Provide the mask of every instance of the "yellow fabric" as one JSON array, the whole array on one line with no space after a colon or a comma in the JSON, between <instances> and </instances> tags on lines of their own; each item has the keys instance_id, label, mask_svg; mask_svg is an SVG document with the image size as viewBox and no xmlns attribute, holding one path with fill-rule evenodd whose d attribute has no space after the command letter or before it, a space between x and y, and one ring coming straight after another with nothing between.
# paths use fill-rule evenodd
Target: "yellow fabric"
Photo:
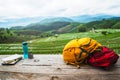
<instances>
[{"instance_id":1,"label":"yellow fabric","mask_svg":"<svg viewBox=\"0 0 120 80\"><path fill-rule=\"evenodd\" d=\"M63 58L65 62L70 64L75 63L75 64L82 63L88 55L88 53L91 53L95 50L101 46L101 44L97 42L97 41L90 38L83 38L79 39L76 39L72 40L66 44L63 50ZM85 50L85 51L81 50L81 48ZM86 50L88 52L85 52ZM80 55L81 52L81 57Z\"/></svg>"}]
</instances>

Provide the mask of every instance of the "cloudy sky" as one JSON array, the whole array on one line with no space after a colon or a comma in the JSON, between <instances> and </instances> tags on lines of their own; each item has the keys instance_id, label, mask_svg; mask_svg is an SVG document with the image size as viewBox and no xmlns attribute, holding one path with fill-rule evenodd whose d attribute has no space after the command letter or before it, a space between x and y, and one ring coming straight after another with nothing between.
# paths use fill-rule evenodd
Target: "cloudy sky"
<instances>
[{"instance_id":1,"label":"cloudy sky","mask_svg":"<svg viewBox=\"0 0 120 80\"><path fill-rule=\"evenodd\" d=\"M44 16L74 16L86 14L105 14L116 15L120 15L120 0L0 0L0 14L1 22L3 18L3 22L5 18L14 18L27 17Z\"/></svg>"}]
</instances>

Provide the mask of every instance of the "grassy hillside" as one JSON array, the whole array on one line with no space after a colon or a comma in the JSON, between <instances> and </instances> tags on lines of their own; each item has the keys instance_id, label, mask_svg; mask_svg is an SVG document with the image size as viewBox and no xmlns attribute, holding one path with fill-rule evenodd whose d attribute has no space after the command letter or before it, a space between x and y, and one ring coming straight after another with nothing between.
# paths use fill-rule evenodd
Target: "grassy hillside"
<instances>
[{"instance_id":1,"label":"grassy hillside","mask_svg":"<svg viewBox=\"0 0 120 80\"><path fill-rule=\"evenodd\" d=\"M54 36L43 38L36 39L32 40L26 42L28 42L29 52L32 52L34 54L61 54L64 47L70 40L77 38L89 37L94 39L101 43L101 44L113 49L114 50L119 54L120 52L120 41L119 43L120 37L120 30L118 29L98 29L100 30L96 30L96 33L90 32L74 33L58 34L60 35ZM0 54L13 54L17 53L19 54L23 54L22 47L22 43L17 43L19 44L0 44ZM101 34L102 31L106 31L110 33L110 34L105 35Z\"/></svg>"},{"instance_id":2,"label":"grassy hillside","mask_svg":"<svg viewBox=\"0 0 120 80\"><path fill-rule=\"evenodd\" d=\"M120 29L120 27L118 27L119 22L120 24L120 19L119 21L120 17L119 19L114 18L116 19L104 19L100 21L94 21L84 24L86 27L90 28L103 29L112 28L116 29Z\"/></svg>"},{"instance_id":3,"label":"grassy hillside","mask_svg":"<svg viewBox=\"0 0 120 80\"><path fill-rule=\"evenodd\" d=\"M30 30L11 30L7 28L0 28L0 43L15 43L22 42L28 40L35 39L41 36L42 35L44 34L42 33L41 35L41 32L40 31Z\"/></svg>"}]
</instances>

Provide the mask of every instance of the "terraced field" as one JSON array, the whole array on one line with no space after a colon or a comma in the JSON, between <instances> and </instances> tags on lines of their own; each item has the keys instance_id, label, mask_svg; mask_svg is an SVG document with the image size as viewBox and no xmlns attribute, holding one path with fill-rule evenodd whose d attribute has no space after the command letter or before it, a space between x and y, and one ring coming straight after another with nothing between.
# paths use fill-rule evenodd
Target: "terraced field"
<instances>
[{"instance_id":1,"label":"terraced field","mask_svg":"<svg viewBox=\"0 0 120 80\"><path fill-rule=\"evenodd\" d=\"M36 40L26 41L28 42L28 46L29 52L32 52L34 54L61 54L63 49L65 45L66 44L71 40L77 38L89 37L94 39L101 43L101 44L106 46L112 49L117 53L120 54L120 29L100 29L95 31L97 32L95 33L91 32L77 33L72 33L62 34L58 35L58 37L53 36L45 38L35 39ZM22 43L19 43L15 44L0 44L0 54L23 54L22 45ZM106 31L110 33L110 34L105 35L101 34L101 31Z\"/></svg>"}]
</instances>

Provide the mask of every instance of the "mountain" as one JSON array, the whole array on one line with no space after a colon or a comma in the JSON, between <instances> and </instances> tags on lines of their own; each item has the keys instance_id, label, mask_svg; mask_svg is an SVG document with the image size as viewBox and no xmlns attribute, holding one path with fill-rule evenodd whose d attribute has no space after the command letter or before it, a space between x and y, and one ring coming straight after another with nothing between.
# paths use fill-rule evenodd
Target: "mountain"
<instances>
[{"instance_id":1,"label":"mountain","mask_svg":"<svg viewBox=\"0 0 120 80\"><path fill-rule=\"evenodd\" d=\"M56 17L52 18L54 17L50 18L51 17L47 18L46 18L40 21L41 22L32 23L28 25L23 27L24 26L19 27L21 26L15 26L10 28L12 29L16 29L20 30L23 29L27 29L32 30L30 29L36 30L45 31L53 29L55 29L65 26L71 22L73 22L71 19L63 17Z\"/></svg>"},{"instance_id":2,"label":"mountain","mask_svg":"<svg viewBox=\"0 0 120 80\"><path fill-rule=\"evenodd\" d=\"M45 31L56 30L69 24L71 23L69 22L62 22L56 21L58 22L52 22L47 24L43 24L37 23L29 25L24 28L24 30L34 30Z\"/></svg>"},{"instance_id":3,"label":"mountain","mask_svg":"<svg viewBox=\"0 0 120 80\"><path fill-rule=\"evenodd\" d=\"M49 23L56 22L60 21L59 22L63 21L61 22L72 22L74 21L70 19L65 17L26 17L24 18L14 18L8 19L4 19L4 22L0 22L0 27L8 28L18 26L24 26L34 23L38 23L39 21L40 24L44 24Z\"/></svg>"},{"instance_id":4,"label":"mountain","mask_svg":"<svg viewBox=\"0 0 120 80\"><path fill-rule=\"evenodd\" d=\"M55 22L74 22L72 19L64 17L53 17L51 18L46 18L40 21L40 24L52 23Z\"/></svg>"},{"instance_id":5,"label":"mountain","mask_svg":"<svg viewBox=\"0 0 120 80\"><path fill-rule=\"evenodd\" d=\"M28 31L32 30L39 31L42 33L47 32L58 34L60 33L64 33L77 32L83 30L82 28L84 27L84 30L86 27L86 30L91 30L92 28L99 29L97 28L101 29L114 28L119 29L120 27L119 28L120 21L120 17L112 17L108 16L98 15L98 17L96 17L94 21L91 21L90 20L92 20L92 18L85 18L89 20L90 21L91 22L83 23L77 22L77 21L75 22L68 18L59 17L55 18L50 18L44 19L39 22L35 23L32 23L26 26L19 26L13 27L10 29L19 30L27 30L25 31L30 30Z\"/></svg>"},{"instance_id":6,"label":"mountain","mask_svg":"<svg viewBox=\"0 0 120 80\"><path fill-rule=\"evenodd\" d=\"M25 26L29 24L38 22L44 19L44 17L26 17L24 18L14 18L4 19L4 22L0 22L0 27L8 28L16 26Z\"/></svg>"},{"instance_id":7,"label":"mountain","mask_svg":"<svg viewBox=\"0 0 120 80\"><path fill-rule=\"evenodd\" d=\"M99 21L103 19L108 19L116 16L102 14L97 14L95 15L83 15L70 17L73 21L78 22L85 23L93 21Z\"/></svg>"},{"instance_id":8,"label":"mountain","mask_svg":"<svg viewBox=\"0 0 120 80\"><path fill-rule=\"evenodd\" d=\"M118 17L120 16L116 16L101 14L97 14L95 15L81 15L69 17L54 17L50 16L42 17L38 16L40 17L31 17L17 18L11 18L7 19L7 18L2 21L0 21L0 27L9 28L15 26L24 26L28 25L32 23L36 23L39 22L41 24L49 23L58 21L67 22L75 22L86 23L92 21L101 20L105 18L106 19L108 19L114 17Z\"/></svg>"}]
</instances>

